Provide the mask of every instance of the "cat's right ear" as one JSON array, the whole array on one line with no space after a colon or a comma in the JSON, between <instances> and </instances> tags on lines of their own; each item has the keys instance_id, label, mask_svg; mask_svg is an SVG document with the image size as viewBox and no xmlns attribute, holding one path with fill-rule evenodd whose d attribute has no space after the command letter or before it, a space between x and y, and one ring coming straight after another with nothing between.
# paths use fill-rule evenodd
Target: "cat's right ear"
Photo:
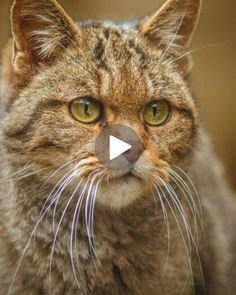
<instances>
[{"instance_id":1,"label":"cat's right ear","mask_svg":"<svg viewBox=\"0 0 236 295\"><path fill-rule=\"evenodd\" d=\"M16 68L21 68L28 64L35 66L35 65L49 63L59 56L61 52L67 48L71 43L77 39L80 32L78 28L72 20L55 0L15 0L12 8L11 21L14 44L13 65Z\"/></svg>"}]
</instances>

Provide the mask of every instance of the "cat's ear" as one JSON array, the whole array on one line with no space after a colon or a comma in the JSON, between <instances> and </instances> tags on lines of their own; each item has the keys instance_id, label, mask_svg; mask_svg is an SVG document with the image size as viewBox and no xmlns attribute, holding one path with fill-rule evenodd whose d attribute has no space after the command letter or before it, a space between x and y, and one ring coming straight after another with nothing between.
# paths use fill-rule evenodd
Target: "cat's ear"
<instances>
[{"instance_id":1,"label":"cat's ear","mask_svg":"<svg viewBox=\"0 0 236 295\"><path fill-rule=\"evenodd\" d=\"M146 38L152 45L159 49L161 49L177 57L183 54L183 53L189 45L193 35L199 16L201 5L201 0L167 0L161 8L155 13L150 17L144 20L139 26L139 30L142 36Z\"/></svg>"},{"instance_id":2,"label":"cat's ear","mask_svg":"<svg viewBox=\"0 0 236 295\"><path fill-rule=\"evenodd\" d=\"M53 59L63 50L68 47L70 43L74 41L79 32L79 30L71 19L55 0L15 0L12 9L11 19L14 44L14 55L13 60L14 64L25 62L36 64L44 62L49 62Z\"/></svg>"}]
</instances>

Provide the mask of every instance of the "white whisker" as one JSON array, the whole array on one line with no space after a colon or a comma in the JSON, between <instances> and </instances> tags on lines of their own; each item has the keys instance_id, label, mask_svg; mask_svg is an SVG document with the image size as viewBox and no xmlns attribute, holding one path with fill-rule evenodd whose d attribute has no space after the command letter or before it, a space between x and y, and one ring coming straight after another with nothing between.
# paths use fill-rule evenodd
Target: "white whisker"
<instances>
[{"instance_id":1,"label":"white whisker","mask_svg":"<svg viewBox=\"0 0 236 295\"><path fill-rule=\"evenodd\" d=\"M3 181L11 180L12 177L19 174L23 173L25 170L26 172L33 167L33 165L28 165L24 167L18 171L15 172L11 174L6 176L6 177L0 179L0 182L5 182Z\"/></svg>"},{"instance_id":2,"label":"white whisker","mask_svg":"<svg viewBox=\"0 0 236 295\"><path fill-rule=\"evenodd\" d=\"M180 215L184 225L184 227L186 231L186 239L178 220L178 219L175 212L170 203L165 193L161 187L159 187L171 211L174 218L179 231L185 248L188 261L189 268L188 273L185 284L184 283L183 290L184 290L186 285L189 278L190 277L192 285L193 285L192 263L191 258L191 252L192 254L191 248L191 244L189 232L189 228L186 219L185 214L183 214L182 210L182 206L179 206L168 187L166 182L165 182L161 178L162 183L164 187L168 193L173 203L177 209ZM187 242L186 240L187 237Z\"/></svg>"},{"instance_id":3,"label":"white whisker","mask_svg":"<svg viewBox=\"0 0 236 295\"><path fill-rule=\"evenodd\" d=\"M11 283L8 290L7 295L10 295L12 291L13 286L18 272L21 266L23 260L26 254L33 237L34 237L38 228L38 227L44 218L47 214L54 202L55 202L56 198L53 198L53 199L47 208L45 209L46 206L48 201L51 197L56 188L55 186L54 188L49 195L46 200L40 212L34 227L31 233L24 249L23 250L22 254L19 259L11 281ZM58 183L57 185L59 185L61 182L65 177L65 175ZM66 176L67 177L71 171L67 173Z\"/></svg>"},{"instance_id":4,"label":"white whisker","mask_svg":"<svg viewBox=\"0 0 236 295\"><path fill-rule=\"evenodd\" d=\"M91 194L91 196L90 198L90 194L88 193L86 202L85 211L85 217L87 233L88 233L89 245L92 259L98 273L99 273L97 267L96 262L99 264L101 264L96 254L96 247L94 239L94 225L93 227L94 221L94 213L95 203L98 187L102 179L102 177L96 184ZM95 176L96 178L102 174L100 173ZM91 198L91 202L88 200ZM95 262L94 258L95 256L96 261Z\"/></svg>"},{"instance_id":5,"label":"white whisker","mask_svg":"<svg viewBox=\"0 0 236 295\"><path fill-rule=\"evenodd\" d=\"M90 174L86 182L82 191L79 196L74 212L72 221L71 225L70 244L70 257L73 274L75 280L78 287L80 287L80 285L77 278L76 271L76 267L74 261L73 255L73 251L75 248L75 253L77 254L76 250L77 236L77 229L78 221L82 205L83 201L87 188L88 185L90 181L91 176L98 171L95 170L94 172ZM79 270L79 265L77 260L77 267ZM76 254L76 258L78 257Z\"/></svg>"},{"instance_id":6,"label":"white whisker","mask_svg":"<svg viewBox=\"0 0 236 295\"><path fill-rule=\"evenodd\" d=\"M74 171L73 171L64 182L60 189L55 195L56 201L54 203L53 215L52 222L52 226L54 233L55 231L55 227L56 227L55 223L55 219L57 207L61 198L63 193L67 187L71 184L75 177L75 175Z\"/></svg>"},{"instance_id":7,"label":"white whisker","mask_svg":"<svg viewBox=\"0 0 236 295\"><path fill-rule=\"evenodd\" d=\"M174 59L169 62L166 66L170 66L171 65L177 61L193 53L197 52L201 50L210 48L215 47L224 46L224 44L222 43L215 43L217 44L212 44L204 46L191 50L187 52L186 52L177 58Z\"/></svg>"},{"instance_id":8,"label":"white whisker","mask_svg":"<svg viewBox=\"0 0 236 295\"><path fill-rule=\"evenodd\" d=\"M200 214L201 212L201 217L202 215L202 206L200 198L196 188L193 182L189 176L184 170L177 166L176 165L176 169L178 169L187 179L191 185L192 187L198 202L199 207L201 211Z\"/></svg>"},{"instance_id":9,"label":"white whisker","mask_svg":"<svg viewBox=\"0 0 236 295\"><path fill-rule=\"evenodd\" d=\"M74 159L70 161L65 163L62 165L48 177L47 178L40 188L40 190L43 189L46 184L48 184L49 180L51 180L53 176L55 176L57 173L70 164L76 160Z\"/></svg>"},{"instance_id":10,"label":"white whisker","mask_svg":"<svg viewBox=\"0 0 236 295\"><path fill-rule=\"evenodd\" d=\"M198 223L197 216L199 219L200 222L200 215L197 208L194 200L191 193L187 189L187 195L186 193L182 186L181 187L182 182L179 181L177 177L174 173L174 171L169 171L171 176L171 178L180 190L182 193L184 197L187 202L193 217L194 225L196 234L198 240ZM190 201L191 199L191 203Z\"/></svg>"},{"instance_id":11,"label":"white whisker","mask_svg":"<svg viewBox=\"0 0 236 295\"><path fill-rule=\"evenodd\" d=\"M182 25L185 18L189 3L189 0L187 0L187 2L185 8L185 9L179 23L177 28L169 44L161 56L159 61L158 64L159 66L163 60L164 59L166 54L174 43L178 35L180 29Z\"/></svg>"},{"instance_id":12,"label":"white whisker","mask_svg":"<svg viewBox=\"0 0 236 295\"><path fill-rule=\"evenodd\" d=\"M98 175L97 173L93 178L90 184L87 195L86 199L85 208L85 223L88 236L89 246L91 254L92 260L93 258L94 250L93 245L92 238L91 240L90 224L89 225L90 219L89 221L90 215L89 213L91 205L90 203L91 193L93 186L94 183Z\"/></svg>"},{"instance_id":13,"label":"white whisker","mask_svg":"<svg viewBox=\"0 0 236 295\"><path fill-rule=\"evenodd\" d=\"M154 186L158 195L158 199L159 198L162 210L163 217L166 228L167 234L167 249L166 260L164 270L165 272L166 266L167 266L170 252L171 237L170 226L167 210L166 211L165 205L159 190L157 184L156 186L154 182L153 184Z\"/></svg>"},{"instance_id":14,"label":"white whisker","mask_svg":"<svg viewBox=\"0 0 236 295\"><path fill-rule=\"evenodd\" d=\"M49 288L50 286L51 278L50 280L51 271L52 267L53 255L55 248L57 238L60 228L60 227L62 223L68 208L72 201L75 195L84 179L82 178L79 182L74 191L68 200L63 212L59 221L54 237L51 253L50 257L49 270ZM49 289L50 291L50 288Z\"/></svg>"}]
</instances>

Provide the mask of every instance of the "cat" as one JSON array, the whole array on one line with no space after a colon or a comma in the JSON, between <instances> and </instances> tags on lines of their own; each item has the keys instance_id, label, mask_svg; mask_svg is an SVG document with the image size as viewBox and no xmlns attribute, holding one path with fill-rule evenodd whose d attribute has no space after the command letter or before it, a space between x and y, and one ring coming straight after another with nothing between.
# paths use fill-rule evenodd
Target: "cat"
<instances>
[{"instance_id":1,"label":"cat","mask_svg":"<svg viewBox=\"0 0 236 295\"><path fill-rule=\"evenodd\" d=\"M3 53L1 83L1 108L2 112L0 146L1 151L0 170L0 295L37 295L42 294L65 295L116 295L235 294L236 286L235 220L236 208L234 196L224 179L224 174L202 123L196 100L191 92L190 77L192 64L188 49L198 21L201 5L201 0L167 0L157 12L139 21L118 25L108 21L75 23L55 0L14 0L11 15L12 37ZM94 150L94 142L103 129L116 124L122 124L132 128L140 138L144 148L139 158L135 157L128 171L124 172L105 168L98 160Z\"/></svg>"}]
</instances>

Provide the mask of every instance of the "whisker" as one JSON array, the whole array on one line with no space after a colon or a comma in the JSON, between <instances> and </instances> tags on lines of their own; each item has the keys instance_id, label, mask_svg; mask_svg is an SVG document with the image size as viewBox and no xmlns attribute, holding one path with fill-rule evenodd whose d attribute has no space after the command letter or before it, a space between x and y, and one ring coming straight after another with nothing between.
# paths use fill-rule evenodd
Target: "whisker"
<instances>
[{"instance_id":1,"label":"whisker","mask_svg":"<svg viewBox=\"0 0 236 295\"><path fill-rule=\"evenodd\" d=\"M193 194L192 192L186 181L176 172L173 169L171 173L172 173L176 180L179 184L178 185L179 187L183 186L183 188L187 193L189 197L192 202L195 209L196 214L198 218L198 223L200 224L201 230L203 233L204 231L202 220L202 206L198 195L196 191L197 190L193 190ZM197 203L199 204L196 204L194 197L196 197Z\"/></svg>"},{"instance_id":2,"label":"whisker","mask_svg":"<svg viewBox=\"0 0 236 295\"><path fill-rule=\"evenodd\" d=\"M13 181L18 181L29 177L37 174L44 169L39 169L41 170L33 171L30 173L20 176L21 177L10 179Z\"/></svg>"},{"instance_id":3,"label":"whisker","mask_svg":"<svg viewBox=\"0 0 236 295\"><path fill-rule=\"evenodd\" d=\"M187 225L186 224L186 219L182 211L182 207L179 207L178 203L176 201L171 192L166 185L167 183L163 180L161 180L164 187L168 193L173 203L177 209L180 214L181 218L183 222L184 227L186 231L186 239L182 230L175 212L170 203L165 193L161 187L159 187L171 211L179 231L185 248L188 261L189 268L188 273L188 277L187 275L186 281L183 287L183 291L185 289L189 276L193 287L193 276L192 272L191 249L191 245L189 233L189 229ZM187 237L187 242L186 240Z\"/></svg>"},{"instance_id":4,"label":"whisker","mask_svg":"<svg viewBox=\"0 0 236 295\"><path fill-rule=\"evenodd\" d=\"M179 23L177 28L169 44L161 56L159 60L158 65L159 66L165 57L165 56L173 44L177 36L186 15L187 9L189 4L189 0L187 0L186 4L185 9Z\"/></svg>"},{"instance_id":5,"label":"whisker","mask_svg":"<svg viewBox=\"0 0 236 295\"><path fill-rule=\"evenodd\" d=\"M100 184L103 178L103 175L99 181L98 181L94 190L93 199L92 207L91 212L91 224L90 229L91 227L91 234L93 238L94 236L94 225L93 227L94 219L94 215L95 203L98 190ZM94 242L94 247L96 248L95 244Z\"/></svg>"},{"instance_id":6,"label":"whisker","mask_svg":"<svg viewBox=\"0 0 236 295\"><path fill-rule=\"evenodd\" d=\"M77 185L74 191L68 200L68 201L64 209L58 224L57 228L55 232L52 248L50 257L49 268L49 292L50 290L50 284L51 280L50 277L52 268L53 254L55 250L55 247L57 238L60 228L60 227L62 223L68 208L72 201L75 195L84 179L85 178L82 178Z\"/></svg>"},{"instance_id":7,"label":"whisker","mask_svg":"<svg viewBox=\"0 0 236 295\"><path fill-rule=\"evenodd\" d=\"M80 212L83 201L87 188L88 185L90 181L91 176L98 171L95 170L94 172L90 174L78 199L73 215L73 217L71 225L70 244L70 257L73 274L75 281L79 288L80 288L80 285L77 278L76 272L76 268L73 257L73 251L75 248L75 253L77 254L76 250L77 236L77 229ZM77 260L77 269L79 269L79 265ZM77 255L76 258L78 257Z\"/></svg>"},{"instance_id":8,"label":"whisker","mask_svg":"<svg viewBox=\"0 0 236 295\"><path fill-rule=\"evenodd\" d=\"M101 264L96 254L96 247L94 239L94 225L93 227L94 221L94 213L95 203L98 187L101 181L102 181L102 177L100 180L98 180L91 194L91 202L89 202L90 196L90 194L88 193L86 202L85 211L86 212L85 215L86 227L88 235L90 251L93 262L98 273L99 273L97 268L96 261L97 261L98 264ZM95 175L96 178L102 174L102 173ZM95 262L94 257L96 260Z\"/></svg>"},{"instance_id":9,"label":"whisker","mask_svg":"<svg viewBox=\"0 0 236 295\"><path fill-rule=\"evenodd\" d=\"M169 195L171 200L175 206L179 213L183 222L184 227L184 229L185 227L187 242L183 233L177 217L166 195L161 186L158 187L161 191L171 211L176 223L183 241L187 256L188 260L189 267L189 271L187 279L184 288L185 288L187 282L189 277L190 276L192 284L193 286L192 264L191 259L191 251L192 253L191 246L191 237L192 237L190 228L188 218L179 200L178 201L178 197L173 189L170 184L163 180L161 176L159 174L158 176L159 182L161 182L163 186L166 190Z\"/></svg>"},{"instance_id":10,"label":"whisker","mask_svg":"<svg viewBox=\"0 0 236 295\"><path fill-rule=\"evenodd\" d=\"M91 237L90 226L89 221L90 223L89 217L90 219L89 213L91 205L90 203L91 193L93 186L94 183L98 175L97 173L93 178L90 184L87 195L85 205L85 223L88 236L89 246L92 259L93 259L93 255L97 256L96 255L94 252L93 243Z\"/></svg>"},{"instance_id":11,"label":"whisker","mask_svg":"<svg viewBox=\"0 0 236 295\"><path fill-rule=\"evenodd\" d=\"M11 283L8 290L7 295L10 295L12 291L12 290L16 277L21 265L24 258L31 242L31 241L35 234L39 225L43 219L47 212L47 210L46 210L37 221L35 226L31 233L29 238L24 249L20 258L18 262L14 273L12 279Z\"/></svg>"},{"instance_id":12,"label":"whisker","mask_svg":"<svg viewBox=\"0 0 236 295\"><path fill-rule=\"evenodd\" d=\"M78 287L79 289L80 287L80 285L77 277L75 263L74 265L73 252L73 243L74 225L75 227L74 222L77 210L79 210L80 211L82 204L83 199L86 191L88 182L86 182L84 187L78 199L75 211L74 212L71 229L70 244L70 257L72 269L73 275L75 280ZM77 265L76 265L79 272L79 265L77 261Z\"/></svg>"},{"instance_id":13,"label":"whisker","mask_svg":"<svg viewBox=\"0 0 236 295\"><path fill-rule=\"evenodd\" d=\"M198 240L198 223L197 216L199 219L200 222L200 215L197 208L193 198L191 194L187 190L188 196L186 193L182 187L181 184L178 179L175 175L174 172L169 170L171 179L172 179L177 186L179 188L187 202L192 214L194 223L195 230ZM190 198L190 199L192 202L189 201L188 195Z\"/></svg>"},{"instance_id":14,"label":"whisker","mask_svg":"<svg viewBox=\"0 0 236 295\"><path fill-rule=\"evenodd\" d=\"M49 180L51 180L53 176L54 176L60 171L67 166L75 161L75 159L74 159L70 161L65 163L62 165L47 178L40 188L40 190L44 188L47 183L48 185Z\"/></svg>"},{"instance_id":15,"label":"whisker","mask_svg":"<svg viewBox=\"0 0 236 295\"><path fill-rule=\"evenodd\" d=\"M0 179L0 183L8 180L18 180L16 179L18 178L14 179L15 178L12 179L12 177L22 173L24 172L28 172L28 170L29 170L33 167L35 166L33 165L29 165L27 166L26 166L18 171L15 172L11 174L6 176L6 177ZM36 173L38 172L33 172Z\"/></svg>"},{"instance_id":16,"label":"whisker","mask_svg":"<svg viewBox=\"0 0 236 295\"><path fill-rule=\"evenodd\" d=\"M51 191L48 196L44 203L44 204L40 212L39 217L40 219L40 217L44 212L48 202L49 202L50 198L52 198L52 200L47 209L45 210L48 211L49 207L51 207L53 203L57 200L57 195L59 191L60 191L63 186L65 182L69 176L73 171L73 169L72 169L66 173L57 183Z\"/></svg>"},{"instance_id":17,"label":"whisker","mask_svg":"<svg viewBox=\"0 0 236 295\"><path fill-rule=\"evenodd\" d=\"M46 200L41 211L40 212L34 227L31 233L24 249L21 256L18 261L17 265L12 277L11 283L8 290L7 295L10 295L12 291L13 286L20 268L23 260L26 254L32 239L35 235L38 228L38 227L50 209L54 202L55 202L56 198L53 199L50 204L45 210L45 208L49 199L50 199L52 195L55 190L55 186L54 188L49 195ZM63 180L60 180L57 185L61 183L60 182ZM70 172L66 174L68 175L71 171ZM65 177L61 178L64 179Z\"/></svg>"},{"instance_id":18,"label":"whisker","mask_svg":"<svg viewBox=\"0 0 236 295\"><path fill-rule=\"evenodd\" d=\"M184 228L185 226L188 241L189 247L189 257L191 257L192 249L191 251L192 247L191 246L193 245L195 252L197 256L199 267L203 284L204 284L203 273L200 256L198 250L197 244L192 233L189 222L188 218L178 198L178 197L170 184L171 183L165 183L164 188L165 186L170 195L171 195L175 198L172 199L177 207L180 214L184 223ZM193 280L192 267L191 269L191 276L192 286L193 284Z\"/></svg>"},{"instance_id":19,"label":"whisker","mask_svg":"<svg viewBox=\"0 0 236 295\"><path fill-rule=\"evenodd\" d=\"M200 47L197 48L184 53L184 54L177 58L174 58L176 59L170 61L166 66L167 67L171 65L177 61L191 54L199 51L202 50L210 48L223 46L226 44L222 43L215 43L217 44L212 44Z\"/></svg>"},{"instance_id":20,"label":"whisker","mask_svg":"<svg viewBox=\"0 0 236 295\"><path fill-rule=\"evenodd\" d=\"M166 228L167 234L167 243L168 241L167 249L166 260L164 270L165 272L166 267L168 264L168 262L170 251L171 238L170 225L167 210L166 210L164 202L157 186L153 183L154 186L158 195L158 199L159 198L162 210L163 217ZM155 195L154 196L155 198Z\"/></svg>"},{"instance_id":21,"label":"whisker","mask_svg":"<svg viewBox=\"0 0 236 295\"><path fill-rule=\"evenodd\" d=\"M175 166L176 168L177 169L186 177L192 187L198 202L199 207L201 211L200 214L201 212L201 217L202 215L202 206L200 198L196 188L193 182L189 176L184 170L177 166ZM180 175L179 176L180 178Z\"/></svg>"},{"instance_id":22,"label":"whisker","mask_svg":"<svg viewBox=\"0 0 236 295\"><path fill-rule=\"evenodd\" d=\"M75 175L74 171L73 171L64 182L61 188L55 195L56 201L54 203L53 215L52 222L53 231L55 232L55 226L56 228L55 221L55 217L58 204L65 189L71 184L75 177Z\"/></svg>"}]
</instances>

